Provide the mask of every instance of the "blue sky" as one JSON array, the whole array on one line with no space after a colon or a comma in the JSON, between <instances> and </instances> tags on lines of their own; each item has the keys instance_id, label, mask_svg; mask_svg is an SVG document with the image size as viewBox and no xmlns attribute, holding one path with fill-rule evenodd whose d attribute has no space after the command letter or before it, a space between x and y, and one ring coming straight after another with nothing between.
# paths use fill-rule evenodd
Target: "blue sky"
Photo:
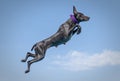
<instances>
[{"instance_id":1,"label":"blue sky","mask_svg":"<svg viewBox=\"0 0 120 81\"><path fill-rule=\"evenodd\" d=\"M120 15L120 9L119 0L48 0L0 0L0 39L1 37L0 44L0 81L28 81L26 80L33 81L89 81L120 81L120 39L120 24L119 20L120 18L119 13ZM74 35L70 41L65 45L61 45L57 48L53 47L47 50L45 59L32 65L31 68L31 72L28 74L23 74L26 69L26 63L21 63L20 60L26 56L26 52L30 51L33 44L50 36L56 32L60 25L68 19L70 14L72 14L72 8L74 4L78 11L82 12L86 15L90 17L90 21L80 23L81 27L82 27L82 31L80 35Z\"/></svg>"}]
</instances>

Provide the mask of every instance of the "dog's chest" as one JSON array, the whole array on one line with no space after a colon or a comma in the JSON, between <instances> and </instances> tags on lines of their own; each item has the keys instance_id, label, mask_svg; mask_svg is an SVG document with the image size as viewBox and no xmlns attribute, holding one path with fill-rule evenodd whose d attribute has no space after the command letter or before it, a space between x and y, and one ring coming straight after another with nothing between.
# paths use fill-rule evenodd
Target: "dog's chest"
<instances>
[{"instance_id":1,"label":"dog's chest","mask_svg":"<svg viewBox=\"0 0 120 81\"><path fill-rule=\"evenodd\" d=\"M69 34L69 25L65 25L61 27L63 28L59 31L62 31L58 33L53 36L52 40L53 40L50 46L50 47L54 46L57 47L59 45L64 44L70 40L72 36L67 34ZM67 36L66 37L66 35L67 35Z\"/></svg>"}]
</instances>

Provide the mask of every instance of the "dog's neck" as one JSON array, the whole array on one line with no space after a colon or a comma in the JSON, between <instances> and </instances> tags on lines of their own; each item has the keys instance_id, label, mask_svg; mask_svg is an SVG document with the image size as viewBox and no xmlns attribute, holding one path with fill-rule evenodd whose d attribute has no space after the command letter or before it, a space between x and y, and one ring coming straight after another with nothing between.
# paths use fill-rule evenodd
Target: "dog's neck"
<instances>
[{"instance_id":1,"label":"dog's neck","mask_svg":"<svg viewBox=\"0 0 120 81\"><path fill-rule=\"evenodd\" d=\"M71 20L76 24L79 24L79 22L75 17L74 15L70 15Z\"/></svg>"}]
</instances>

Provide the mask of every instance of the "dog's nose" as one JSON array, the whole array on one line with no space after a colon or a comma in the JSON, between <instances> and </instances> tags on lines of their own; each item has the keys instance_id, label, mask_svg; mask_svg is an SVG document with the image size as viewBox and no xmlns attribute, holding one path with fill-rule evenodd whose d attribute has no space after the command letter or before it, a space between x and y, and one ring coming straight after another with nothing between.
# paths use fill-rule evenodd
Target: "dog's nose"
<instances>
[{"instance_id":1,"label":"dog's nose","mask_svg":"<svg viewBox=\"0 0 120 81\"><path fill-rule=\"evenodd\" d=\"M88 17L88 21L90 18L91 17Z\"/></svg>"}]
</instances>

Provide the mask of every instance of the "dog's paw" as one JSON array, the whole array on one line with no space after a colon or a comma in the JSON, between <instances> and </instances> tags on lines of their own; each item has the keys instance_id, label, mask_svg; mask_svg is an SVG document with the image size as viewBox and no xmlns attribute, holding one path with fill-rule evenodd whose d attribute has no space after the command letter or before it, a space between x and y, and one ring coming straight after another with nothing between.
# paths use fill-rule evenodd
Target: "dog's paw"
<instances>
[{"instance_id":1,"label":"dog's paw","mask_svg":"<svg viewBox=\"0 0 120 81\"><path fill-rule=\"evenodd\" d=\"M21 62L26 62L26 60L22 59Z\"/></svg>"},{"instance_id":2,"label":"dog's paw","mask_svg":"<svg viewBox=\"0 0 120 81\"><path fill-rule=\"evenodd\" d=\"M26 70L25 73L31 72L30 71L30 70Z\"/></svg>"},{"instance_id":3,"label":"dog's paw","mask_svg":"<svg viewBox=\"0 0 120 81\"><path fill-rule=\"evenodd\" d=\"M78 29L77 31L77 35L80 34L81 30L82 29Z\"/></svg>"}]
</instances>

